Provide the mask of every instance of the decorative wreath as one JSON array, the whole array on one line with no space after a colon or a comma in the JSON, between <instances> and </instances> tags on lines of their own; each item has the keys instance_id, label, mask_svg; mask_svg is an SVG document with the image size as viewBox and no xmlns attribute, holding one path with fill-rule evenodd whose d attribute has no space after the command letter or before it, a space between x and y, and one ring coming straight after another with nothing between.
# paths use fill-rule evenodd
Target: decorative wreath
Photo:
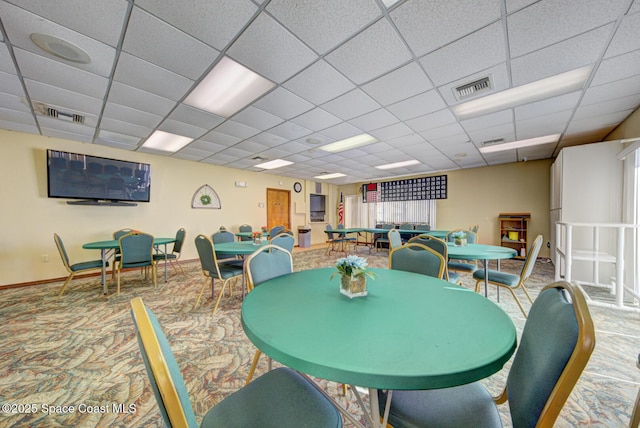
<instances>
[{"instance_id":1,"label":"decorative wreath","mask_svg":"<svg viewBox=\"0 0 640 428\"><path fill-rule=\"evenodd\" d=\"M210 205L212 201L210 196L205 194L200 196L200 200L203 206L204 205Z\"/></svg>"}]
</instances>

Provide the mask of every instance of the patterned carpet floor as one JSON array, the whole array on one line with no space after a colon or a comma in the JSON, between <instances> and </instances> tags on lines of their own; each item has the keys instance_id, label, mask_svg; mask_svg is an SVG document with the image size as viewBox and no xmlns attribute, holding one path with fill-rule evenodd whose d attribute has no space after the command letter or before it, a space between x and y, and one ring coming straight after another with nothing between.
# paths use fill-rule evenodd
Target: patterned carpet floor
<instances>
[{"instance_id":1,"label":"patterned carpet floor","mask_svg":"<svg viewBox=\"0 0 640 428\"><path fill-rule=\"evenodd\" d=\"M163 327L184 376L194 410L199 420L209 408L244 384L255 349L244 335L240 320L240 286L235 286L233 296L224 296L217 314L211 315L213 304L210 296L194 311L193 306L203 280L198 262L182 263L187 275L177 274L170 268L168 283L162 280L163 267L159 267L159 288L155 289L136 270L124 273L121 295L102 296L98 276L74 280L60 300L56 297L63 282L28 287L0 290L0 305L2 364L0 368L0 398L3 404L17 404L12 408L22 413L11 413L5 405L0 415L0 427L18 426L77 427L147 427L162 426L162 421L141 359L129 310L129 300L139 295L155 313ZM640 317L638 313L591 307L597 334L597 344L588 366L562 412L556 426L563 427L583 426L610 427L627 426L640 382L640 371L634 366L640 347ZM326 256L323 248L294 252L294 270L301 270L334 265L339 255ZM543 286L553 281L553 264L539 259L528 287L534 298ZM320 384L357 418L362 416L351 391L342 397L340 386L334 383L318 380ZM499 304L512 318L520 333L525 321L510 295L503 291ZM386 251L369 254L361 248L359 252L374 267L388 267ZM502 371L483 382L495 395L502 386L509 367L509 362ZM502 270L519 274L522 261L502 261ZM504 426L511 426L507 405L500 408ZM267 361L262 357L256 375L267 371ZM465 287L473 287L473 280L463 275ZM491 288L489 298L496 301L495 288ZM115 294L115 286L110 283L109 290ZM74 406L73 413L63 406Z\"/></svg>"}]
</instances>

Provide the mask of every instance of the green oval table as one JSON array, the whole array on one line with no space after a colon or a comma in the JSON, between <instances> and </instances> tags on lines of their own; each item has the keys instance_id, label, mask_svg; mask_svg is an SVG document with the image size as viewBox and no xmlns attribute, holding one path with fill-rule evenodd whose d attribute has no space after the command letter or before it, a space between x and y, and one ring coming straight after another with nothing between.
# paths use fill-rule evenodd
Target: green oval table
<instances>
[{"instance_id":1,"label":"green oval table","mask_svg":"<svg viewBox=\"0 0 640 428\"><path fill-rule=\"evenodd\" d=\"M489 376L500 370L516 349L516 330L509 316L493 302L471 291L432 277L397 270L372 269L377 275L376 279L368 279L368 296L350 299L339 292L339 276L330 281L334 267L295 272L264 282L247 295L242 305L242 325L247 336L258 348L274 360L306 374L333 381L370 388L371 421L379 421L376 389L409 390L443 388L469 383Z\"/></svg>"}]
</instances>

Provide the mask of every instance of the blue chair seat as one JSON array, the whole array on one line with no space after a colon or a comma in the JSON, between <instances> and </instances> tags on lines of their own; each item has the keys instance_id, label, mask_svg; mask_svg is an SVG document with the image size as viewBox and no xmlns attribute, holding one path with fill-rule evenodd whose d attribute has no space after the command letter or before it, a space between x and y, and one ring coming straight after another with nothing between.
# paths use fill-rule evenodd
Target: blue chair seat
<instances>
[{"instance_id":1,"label":"blue chair seat","mask_svg":"<svg viewBox=\"0 0 640 428\"><path fill-rule=\"evenodd\" d=\"M157 261L161 261L165 260L165 254L153 254L153 259ZM172 253L170 253L166 254L166 260L173 259L177 259L177 255Z\"/></svg>"},{"instance_id":2,"label":"blue chair seat","mask_svg":"<svg viewBox=\"0 0 640 428\"><path fill-rule=\"evenodd\" d=\"M521 276L505 272L493 270L489 270L488 279L490 282L499 283L509 287L516 287L520 281L520 277ZM473 274L473 278L479 281L485 279L485 273L484 269L477 269Z\"/></svg>"},{"instance_id":3,"label":"blue chair seat","mask_svg":"<svg viewBox=\"0 0 640 428\"><path fill-rule=\"evenodd\" d=\"M503 427L497 407L489 392L478 381L470 384L454 387L435 390L407 391L394 391L391 403L392 410L389 416L389 424L395 427L411 427L422 426L421 421L429 421L429 426L440 427ZM384 404L386 400L386 393L378 391L380 412L384 412ZM465 406L459 406L462 401Z\"/></svg>"},{"instance_id":4,"label":"blue chair seat","mask_svg":"<svg viewBox=\"0 0 640 428\"><path fill-rule=\"evenodd\" d=\"M461 271L464 272L473 273L478 270L478 269L477 265L471 263L457 262L448 262L448 266L449 270Z\"/></svg>"},{"instance_id":5,"label":"blue chair seat","mask_svg":"<svg viewBox=\"0 0 640 428\"><path fill-rule=\"evenodd\" d=\"M455 272L450 272L448 273L449 277L449 282L456 284L459 284L461 280L461 278L459 274Z\"/></svg>"},{"instance_id":6,"label":"blue chair seat","mask_svg":"<svg viewBox=\"0 0 640 428\"><path fill-rule=\"evenodd\" d=\"M93 260L91 261L79 262L71 265L68 267L72 270L70 271L76 272L89 269L98 268L102 268L102 261L100 260ZM108 262L107 261L106 266L108 266Z\"/></svg>"},{"instance_id":7,"label":"blue chair seat","mask_svg":"<svg viewBox=\"0 0 640 428\"><path fill-rule=\"evenodd\" d=\"M230 264L225 263L221 263L219 266L220 276L221 274L222 279L226 279L243 274L243 271L242 266L237 266Z\"/></svg>"}]
</instances>

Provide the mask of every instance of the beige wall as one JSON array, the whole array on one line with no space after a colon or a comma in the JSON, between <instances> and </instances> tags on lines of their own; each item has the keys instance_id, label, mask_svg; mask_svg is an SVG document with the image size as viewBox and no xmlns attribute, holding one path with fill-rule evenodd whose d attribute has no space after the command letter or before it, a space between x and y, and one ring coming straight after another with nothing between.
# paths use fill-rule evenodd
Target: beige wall
<instances>
[{"instance_id":1,"label":"beige wall","mask_svg":"<svg viewBox=\"0 0 640 428\"><path fill-rule=\"evenodd\" d=\"M279 176L228 168L149 154L119 150L103 146L0 130L0 157L2 164L0 171L0 199L3 205L0 215L2 230L2 244L0 248L0 285L17 284L67 276L52 238L54 231L62 237L72 262L99 258L99 252L81 249L82 244L91 241L109 239L115 230L127 227L142 230L157 236L174 236L177 229L183 226L187 231L187 244L183 253L183 259L196 259L197 255L193 241L196 235L202 233L209 236L222 225L235 232L240 224L247 223L256 228L266 224L266 187L291 190L291 226L294 231L298 226L309 223L306 208L309 193L315 193L315 183ZM71 206L63 199L51 199L47 197L46 148L151 163L151 203L140 203L135 207L84 206ZM219 196L222 206L220 210L191 208L191 200L197 189L204 184L210 185ZM327 195L329 221L333 222L336 187L323 182L321 192ZM324 224L316 224L311 243L324 242ZM295 180L303 182L303 192L298 194L292 191ZM235 181L248 182L247 188L235 188ZM48 256L49 262L42 263L42 255Z\"/></svg>"},{"instance_id":2,"label":"beige wall","mask_svg":"<svg viewBox=\"0 0 640 428\"><path fill-rule=\"evenodd\" d=\"M604 140L612 140L632 138L636 138L640 137L640 108L638 108L630 115L626 118L624 122L614 129Z\"/></svg>"},{"instance_id":3,"label":"beige wall","mask_svg":"<svg viewBox=\"0 0 640 428\"><path fill-rule=\"evenodd\" d=\"M494 166L444 172L448 177L448 200L437 200L436 207L437 229L446 230L468 227L475 224L479 224L479 242L486 244L499 245L498 218L499 213L520 212L531 212L531 220L529 226L529 241L533 240L538 233L544 236L544 243L539 257L549 257L549 252L545 244L549 238L549 217L550 167L553 160L539 160L506 164ZM357 194L359 185L352 185L338 188L346 194Z\"/></svg>"}]
</instances>

